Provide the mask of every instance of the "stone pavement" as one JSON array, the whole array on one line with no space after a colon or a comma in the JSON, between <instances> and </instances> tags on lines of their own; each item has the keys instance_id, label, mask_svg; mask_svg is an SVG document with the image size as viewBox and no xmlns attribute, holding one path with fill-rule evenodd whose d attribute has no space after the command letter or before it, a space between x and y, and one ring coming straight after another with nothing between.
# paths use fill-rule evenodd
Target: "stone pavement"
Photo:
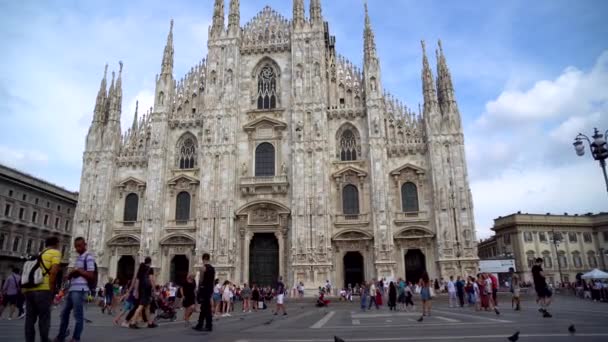
<instances>
[{"instance_id":1,"label":"stone pavement","mask_svg":"<svg viewBox=\"0 0 608 342\"><path fill-rule=\"evenodd\" d=\"M94 322L86 324L82 341L92 342L151 341L183 342L194 341L245 342L332 342L334 334L349 342L384 341L455 341L462 339L485 341L504 341L516 331L520 331L520 341L608 341L608 304L592 302L566 296L558 296L552 310L553 318L542 318L531 296L525 298L522 312L514 312L510 307L502 306L500 317L490 312L476 312L472 309L448 308L447 297L441 296L435 299L431 317L427 317L420 323L416 321L420 316L417 306L417 312L391 312L385 307L378 310L360 311L358 303L332 303L329 308L318 309L308 302L291 303L287 301L289 316L273 316L269 310L249 314L235 313L233 317L217 319L213 333L200 333L184 327L183 321L167 322L161 321L157 329L132 330L113 326L110 317L102 315L97 308L88 307L86 317ZM23 341L23 321L14 321L1 320L0 325L0 342ZM52 335L57 331L59 310L53 312ZM575 324L577 332L573 337L567 331L569 324ZM503 303L511 302L507 294L500 298Z\"/></svg>"}]
</instances>

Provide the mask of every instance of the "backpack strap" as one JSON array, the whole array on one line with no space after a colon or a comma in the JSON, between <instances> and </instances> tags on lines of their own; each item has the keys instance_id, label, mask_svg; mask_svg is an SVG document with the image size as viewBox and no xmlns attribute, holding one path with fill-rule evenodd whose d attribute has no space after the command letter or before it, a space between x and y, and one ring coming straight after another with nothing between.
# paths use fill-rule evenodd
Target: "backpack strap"
<instances>
[{"instance_id":1,"label":"backpack strap","mask_svg":"<svg viewBox=\"0 0 608 342\"><path fill-rule=\"evenodd\" d=\"M47 252L49 250L48 248L44 250L38 255L38 262L39 264L42 268L44 272L43 271L43 276L45 276L49 274L50 273L50 269L46 267L42 258L42 257L46 251Z\"/></svg>"}]
</instances>

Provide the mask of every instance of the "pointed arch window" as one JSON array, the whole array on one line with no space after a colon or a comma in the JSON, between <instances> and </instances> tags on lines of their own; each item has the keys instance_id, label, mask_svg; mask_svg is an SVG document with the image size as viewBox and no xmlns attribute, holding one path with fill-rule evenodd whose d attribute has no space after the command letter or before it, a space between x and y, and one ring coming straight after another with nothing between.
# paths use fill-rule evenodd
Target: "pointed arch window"
<instances>
[{"instance_id":1,"label":"pointed arch window","mask_svg":"<svg viewBox=\"0 0 608 342\"><path fill-rule=\"evenodd\" d=\"M269 143L262 143L256 148L255 157L255 177L268 177L275 176L275 149L273 145Z\"/></svg>"},{"instance_id":2,"label":"pointed arch window","mask_svg":"<svg viewBox=\"0 0 608 342\"><path fill-rule=\"evenodd\" d=\"M354 133L349 128L342 133L340 140L340 159L343 161L353 161L357 160L357 140Z\"/></svg>"},{"instance_id":3,"label":"pointed arch window","mask_svg":"<svg viewBox=\"0 0 608 342\"><path fill-rule=\"evenodd\" d=\"M272 67L267 64L261 70L258 76L258 104L257 109L271 109L276 108L277 100L277 85L276 74Z\"/></svg>"},{"instance_id":4,"label":"pointed arch window","mask_svg":"<svg viewBox=\"0 0 608 342\"><path fill-rule=\"evenodd\" d=\"M346 215L357 215L360 213L359 206L359 196L357 187L351 184L349 184L344 187L342 191L343 213Z\"/></svg>"},{"instance_id":5,"label":"pointed arch window","mask_svg":"<svg viewBox=\"0 0 608 342\"><path fill-rule=\"evenodd\" d=\"M402 185L401 189L402 207L403 212L418 212L419 210L417 187L413 182L407 182Z\"/></svg>"},{"instance_id":6,"label":"pointed arch window","mask_svg":"<svg viewBox=\"0 0 608 342\"><path fill-rule=\"evenodd\" d=\"M125 201L123 219L124 222L133 222L137 221L138 209L138 199L139 201L138 195L134 193L130 193L125 197Z\"/></svg>"},{"instance_id":7,"label":"pointed arch window","mask_svg":"<svg viewBox=\"0 0 608 342\"><path fill-rule=\"evenodd\" d=\"M176 214L175 219L177 224L183 224L187 223L190 218L190 207L191 197L189 193L184 191L185 192L181 192L177 195L176 202Z\"/></svg>"},{"instance_id":8,"label":"pointed arch window","mask_svg":"<svg viewBox=\"0 0 608 342\"><path fill-rule=\"evenodd\" d=\"M178 155L177 162L179 169L192 169L196 167L197 162L196 155L197 157L196 148L197 144L195 138L189 135L180 140L178 144L178 149L177 153Z\"/></svg>"}]
</instances>

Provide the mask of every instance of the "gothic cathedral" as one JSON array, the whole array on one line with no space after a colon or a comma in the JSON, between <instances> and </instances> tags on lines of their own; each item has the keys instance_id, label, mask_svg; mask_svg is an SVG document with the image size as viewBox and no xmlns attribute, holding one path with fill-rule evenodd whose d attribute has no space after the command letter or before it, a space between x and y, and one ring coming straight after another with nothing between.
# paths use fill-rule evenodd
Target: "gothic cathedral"
<instances>
[{"instance_id":1,"label":"gothic cathedral","mask_svg":"<svg viewBox=\"0 0 608 342\"><path fill-rule=\"evenodd\" d=\"M121 76L123 65L108 87L106 73L102 80L86 142L74 235L85 237L97 257L101 280L111 277L127 282L142 259L151 256L159 282L182 282L188 273L196 273L203 253L210 253L220 279L268 286L282 275L289 285L302 281L309 290L330 280L337 288L380 277L404 277L414 282L426 271L434 278L477 273L478 261L472 199L469 186L461 120L445 55L439 42L435 82L422 42L422 77L423 107L411 110L383 89L380 64L367 6L365 12L363 68L359 68L336 52L336 42L324 20L320 0L310 0L309 17L305 15L304 0L293 0L293 18L289 20L267 7L241 27L239 0L230 0L228 22L225 26L224 0L215 0L213 21L209 31L208 55L180 80L174 79L173 21L169 32L156 85L154 106L136 119L125 133L120 126L122 99Z\"/></svg>"}]
</instances>

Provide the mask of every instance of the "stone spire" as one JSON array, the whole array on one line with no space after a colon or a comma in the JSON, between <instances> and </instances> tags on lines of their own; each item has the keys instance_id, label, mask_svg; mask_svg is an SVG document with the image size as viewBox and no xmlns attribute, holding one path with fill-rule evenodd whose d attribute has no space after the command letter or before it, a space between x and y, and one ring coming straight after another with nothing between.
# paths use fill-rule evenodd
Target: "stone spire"
<instances>
[{"instance_id":1,"label":"stone spire","mask_svg":"<svg viewBox=\"0 0 608 342\"><path fill-rule=\"evenodd\" d=\"M169 74L171 75L173 71L174 59L173 33L173 28L174 22L171 18L170 25L170 29L167 38L166 46L165 46L161 68L161 75Z\"/></svg>"},{"instance_id":2,"label":"stone spire","mask_svg":"<svg viewBox=\"0 0 608 342\"><path fill-rule=\"evenodd\" d=\"M441 39L438 42L438 52L436 49L437 65L437 97L442 113L446 114L455 110L458 110L456 104L451 76L442 47Z\"/></svg>"},{"instance_id":3,"label":"stone spire","mask_svg":"<svg viewBox=\"0 0 608 342\"><path fill-rule=\"evenodd\" d=\"M240 28L240 1L238 0L231 0L230 3L229 18L228 31L232 33L238 33L238 32Z\"/></svg>"},{"instance_id":4,"label":"stone spire","mask_svg":"<svg viewBox=\"0 0 608 342\"><path fill-rule=\"evenodd\" d=\"M422 81L423 85L424 105L424 114L428 116L437 105L437 97L432 72L428 60L426 53L426 49L425 42L421 41L422 50L423 56Z\"/></svg>"},{"instance_id":5,"label":"stone spire","mask_svg":"<svg viewBox=\"0 0 608 342\"><path fill-rule=\"evenodd\" d=\"M321 0L311 0L310 5L310 17L311 21L313 24L318 23L322 23L322 13Z\"/></svg>"},{"instance_id":6,"label":"stone spire","mask_svg":"<svg viewBox=\"0 0 608 342\"><path fill-rule=\"evenodd\" d=\"M134 135L138 128L138 99L136 102L136 106L134 116L132 127L131 131L132 131Z\"/></svg>"},{"instance_id":7,"label":"stone spire","mask_svg":"<svg viewBox=\"0 0 608 342\"><path fill-rule=\"evenodd\" d=\"M104 104L103 113L103 121L106 122L108 121L110 115L110 111L112 106L111 104L113 97L115 85L115 73L116 72L112 71L112 78L108 93L106 100Z\"/></svg>"},{"instance_id":8,"label":"stone spire","mask_svg":"<svg viewBox=\"0 0 608 342\"><path fill-rule=\"evenodd\" d=\"M99 122L103 120L103 113L105 105L107 98L107 76L108 64L106 63L103 76L98 93L95 106L94 113L93 122Z\"/></svg>"},{"instance_id":9,"label":"stone spire","mask_svg":"<svg viewBox=\"0 0 608 342\"><path fill-rule=\"evenodd\" d=\"M120 118L122 103L122 76L123 62L119 60L119 71L118 76L116 80L116 83L111 86L110 101L110 109L109 111L110 115L109 120L119 122ZM113 77L114 79L114 72Z\"/></svg>"},{"instance_id":10,"label":"stone spire","mask_svg":"<svg viewBox=\"0 0 608 342\"><path fill-rule=\"evenodd\" d=\"M371 21L369 15L367 1L364 3L365 13L365 18L364 41L364 61L367 63L373 61L377 58L377 53L374 34L373 30L371 26Z\"/></svg>"},{"instance_id":11,"label":"stone spire","mask_svg":"<svg viewBox=\"0 0 608 342\"><path fill-rule=\"evenodd\" d=\"M224 0L215 0L214 8L214 12L212 25L210 35L213 36L220 34L224 31L225 27L224 22L225 17L224 16L225 11L224 10Z\"/></svg>"},{"instance_id":12,"label":"stone spire","mask_svg":"<svg viewBox=\"0 0 608 342\"><path fill-rule=\"evenodd\" d=\"M304 0L294 0L293 3L293 20L294 26L298 26L303 24L305 21L305 17Z\"/></svg>"}]
</instances>

